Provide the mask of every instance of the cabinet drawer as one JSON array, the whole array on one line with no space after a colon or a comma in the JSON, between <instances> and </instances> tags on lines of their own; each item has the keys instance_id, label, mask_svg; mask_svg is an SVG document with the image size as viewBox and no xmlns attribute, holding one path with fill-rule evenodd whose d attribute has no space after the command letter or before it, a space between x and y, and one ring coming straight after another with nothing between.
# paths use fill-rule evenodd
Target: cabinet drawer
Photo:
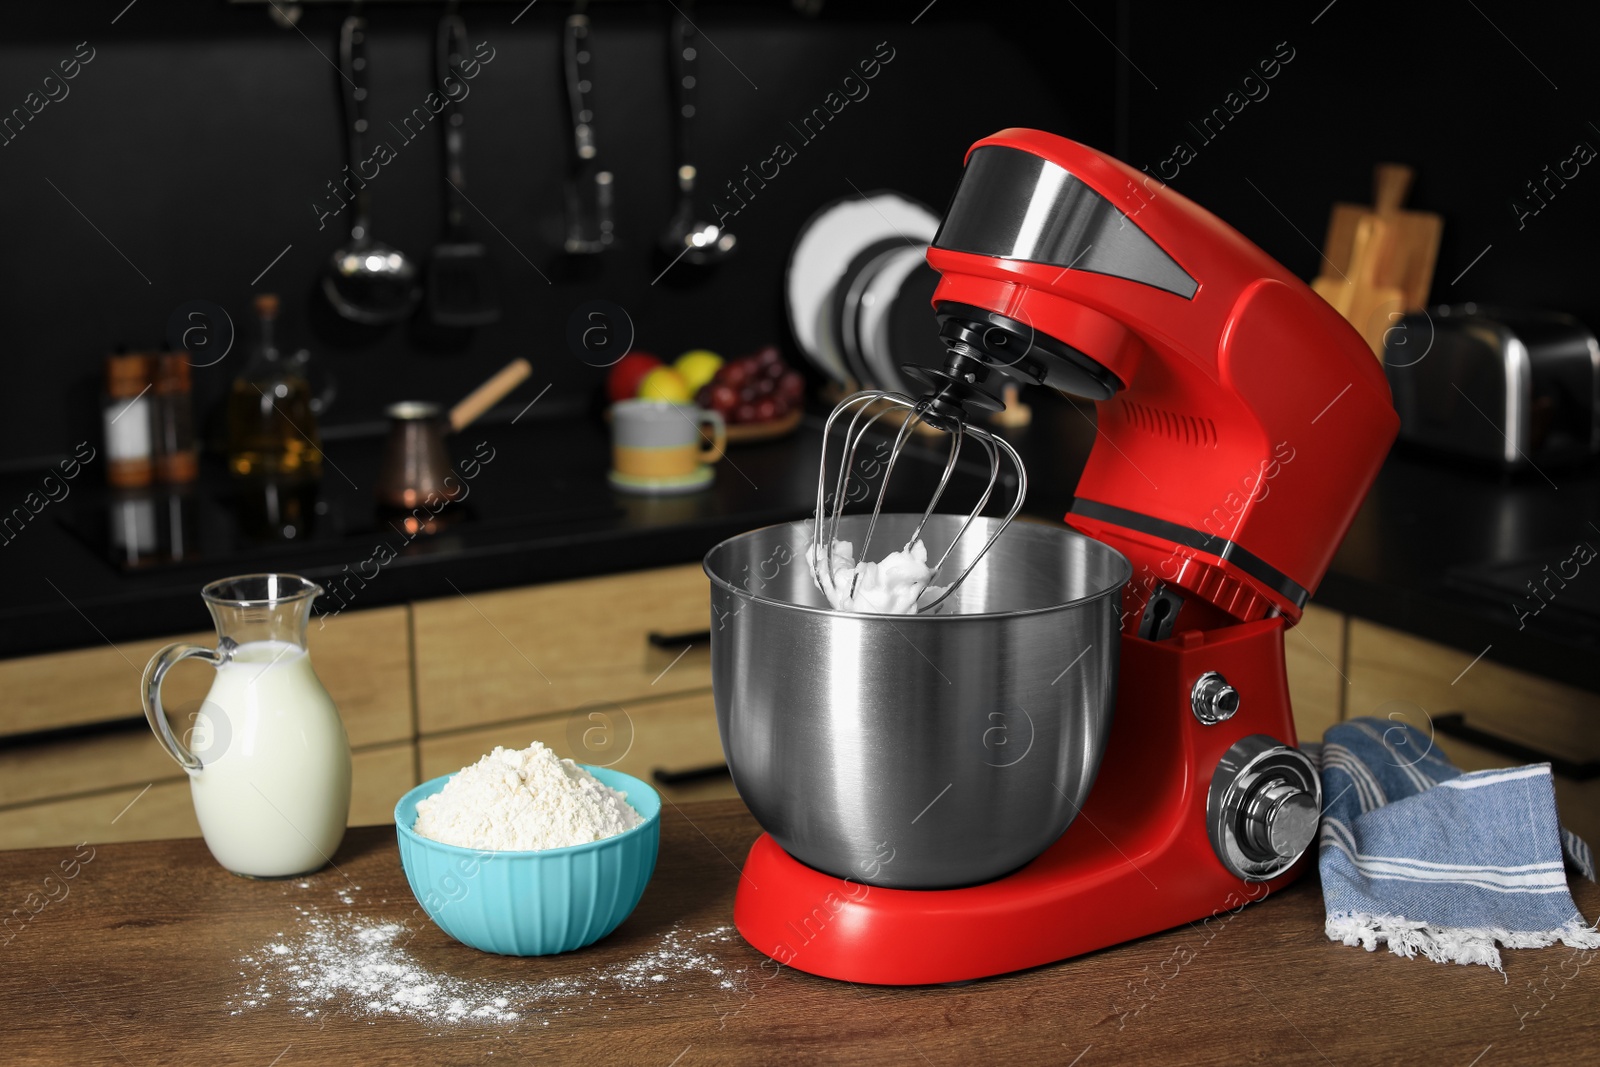
<instances>
[{"instance_id":1,"label":"cabinet drawer","mask_svg":"<svg viewBox=\"0 0 1600 1067\"><path fill-rule=\"evenodd\" d=\"M181 776L109 791L3 809L0 824L0 850L46 846L200 836L187 779ZM410 743L371 748L353 753L350 826L391 822L393 808L400 795L414 783L415 749ZM163 754L162 761L172 769L176 768Z\"/></svg>"},{"instance_id":2,"label":"cabinet drawer","mask_svg":"<svg viewBox=\"0 0 1600 1067\"><path fill-rule=\"evenodd\" d=\"M1340 613L1308 604L1300 622L1285 635L1285 658L1296 732L1300 741L1320 741L1326 729L1342 719L1344 695L1345 617Z\"/></svg>"},{"instance_id":3,"label":"cabinet drawer","mask_svg":"<svg viewBox=\"0 0 1600 1067\"><path fill-rule=\"evenodd\" d=\"M8 695L0 717L0 736L142 716L139 687L144 664L163 646L175 640L215 646L215 632L197 633L0 661L0 691ZM412 734L408 606L398 606L344 614L310 622L308 644L317 674L338 705L353 747L406 738ZM163 687L163 699L179 731L200 704L213 679L211 670L190 662L172 671Z\"/></svg>"},{"instance_id":4,"label":"cabinet drawer","mask_svg":"<svg viewBox=\"0 0 1600 1067\"><path fill-rule=\"evenodd\" d=\"M709 643L702 640L674 663L683 647L659 647L650 643L649 635L703 634L709 629L709 583L697 564L677 567L503 591L456 596L414 604L418 722L421 735L563 711L599 700L622 701L707 688L710 684Z\"/></svg>"},{"instance_id":5,"label":"cabinet drawer","mask_svg":"<svg viewBox=\"0 0 1600 1067\"><path fill-rule=\"evenodd\" d=\"M1348 715L1394 716L1430 734L1452 760L1467 769L1508 766L1521 762L1439 733L1433 726L1433 718L1449 712L1463 713L1470 727L1579 763L1600 757L1600 695L1572 688L1483 659L1432 642L1354 618L1349 624ZM1563 823L1596 843L1600 838L1600 779L1578 784L1556 776L1556 787Z\"/></svg>"},{"instance_id":6,"label":"cabinet drawer","mask_svg":"<svg viewBox=\"0 0 1600 1067\"><path fill-rule=\"evenodd\" d=\"M416 764L416 748L414 744L387 745L352 753L352 797L348 825L352 826L392 824L394 808L403 794L418 783Z\"/></svg>"},{"instance_id":7,"label":"cabinet drawer","mask_svg":"<svg viewBox=\"0 0 1600 1067\"><path fill-rule=\"evenodd\" d=\"M95 843L199 836L187 779L179 778L82 796L5 809L0 824L0 848L13 849L53 846L69 846L86 841Z\"/></svg>"},{"instance_id":8,"label":"cabinet drawer","mask_svg":"<svg viewBox=\"0 0 1600 1067\"><path fill-rule=\"evenodd\" d=\"M126 726L117 725L113 732L42 743L0 744L0 806L104 791L129 785L137 789L154 780L181 778L182 772L178 765L168 756L142 718ZM176 732L181 739L193 725L187 714L174 709L169 713Z\"/></svg>"},{"instance_id":9,"label":"cabinet drawer","mask_svg":"<svg viewBox=\"0 0 1600 1067\"><path fill-rule=\"evenodd\" d=\"M142 719L125 729L118 727L115 733L66 739L42 744L0 745L0 807L127 786L141 787L148 782L181 776L181 771L164 751ZM189 727L188 721L172 714L180 738Z\"/></svg>"},{"instance_id":10,"label":"cabinet drawer","mask_svg":"<svg viewBox=\"0 0 1600 1067\"><path fill-rule=\"evenodd\" d=\"M573 712L503 724L442 737L424 738L419 744L423 780L454 772L476 761L497 745L519 749L539 740L561 756L583 763L608 766L646 781L674 802L737 796L730 779L724 775L666 787L652 779L654 769L679 772L721 765L724 760L710 691L656 701L638 701L617 705L593 705Z\"/></svg>"}]
</instances>

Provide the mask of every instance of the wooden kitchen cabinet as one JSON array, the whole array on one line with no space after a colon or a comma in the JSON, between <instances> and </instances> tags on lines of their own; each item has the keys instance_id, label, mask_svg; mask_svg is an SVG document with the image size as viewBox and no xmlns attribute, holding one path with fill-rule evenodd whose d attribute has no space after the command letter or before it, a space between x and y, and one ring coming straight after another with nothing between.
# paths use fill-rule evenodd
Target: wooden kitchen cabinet
<instances>
[{"instance_id":1,"label":"wooden kitchen cabinet","mask_svg":"<svg viewBox=\"0 0 1600 1067\"><path fill-rule=\"evenodd\" d=\"M573 709L594 701L628 701L704 689L710 686L709 642L651 644L650 634L668 637L706 634L709 626L709 585L699 564L688 565L420 602L414 605L417 709L421 736L483 724L518 720Z\"/></svg>"},{"instance_id":2,"label":"wooden kitchen cabinet","mask_svg":"<svg viewBox=\"0 0 1600 1067\"><path fill-rule=\"evenodd\" d=\"M200 832L193 808L188 780L181 775L114 789L8 808L0 825L0 849L69 845L84 841L93 843L198 836ZM353 752L350 825L390 823L397 798L415 784L416 749L410 742L373 747ZM157 750L167 767L176 770L176 766ZM145 737L151 749L157 748L153 738Z\"/></svg>"},{"instance_id":3,"label":"wooden kitchen cabinet","mask_svg":"<svg viewBox=\"0 0 1600 1067\"><path fill-rule=\"evenodd\" d=\"M130 786L137 789L152 781L181 778L182 771L162 748L143 718L109 732L40 743L0 745L0 807ZM171 715L181 738L183 716Z\"/></svg>"},{"instance_id":4,"label":"wooden kitchen cabinet","mask_svg":"<svg viewBox=\"0 0 1600 1067\"><path fill-rule=\"evenodd\" d=\"M422 780L451 773L475 761L498 745L521 749L537 739L559 755L583 763L607 766L649 782L673 803L736 796L731 781L725 774L680 785L664 785L651 778L656 769L676 772L721 766L723 758L711 692L705 691L662 699L599 703L554 715L527 719L422 740L419 747Z\"/></svg>"},{"instance_id":5,"label":"wooden kitchen cabinet","mask_svg":"<svg viewBox=\"0 0 1600 1067\"><path fill-rule=\"evenodd\" d=\"M387 745L354 752L352 760L352 794L349 825L392 824L395 805L403 794L419 782L417 775L417 753L415 743L405 743L396 745Z\"/></svg>"},{"instance_id":6,"label":"wooden kitchen cabinet","mask_svg":"<svg viewBox=\"0 0 1600 1067\"><path fill-rule=\"evenodd\" d=\"M140 678L147 661L163 646L177 640L215 647L215 631L194 633L0 661L0 691L8 694L0 718L0 737L141 717ZM353 747L409 738L414 734L411 710L409 608L405 605L346 613L311 621L307 641L316 672L339 708ZM185 663L172 670L163 687L163 700L176 729L181 731L188 716L198 709L213 679L213 671L199 664Z\"/></svg>"},{"instance_id":7,"label":"wooden kitchen cabinet","mask_svg":"<svg viewBox=\"0 0 1600 1067\"><path fill-rule=\"evenodd\" d=\"M310 643L317 670L339 706L357 755L351 824L389 821L397 797L417 781L456 771L499 744L522 747L538 739L565 757L618 769L651 782L655 769L677 772L718 766L723 762L710 689L707 580L697 564L351 612L311 626ZM88 735L6 741L18 733L139 716L137 670L165 639L0 661L0 684L12 696L0 717L0 848L196 834L186 781L139 721ZM1313 605L1286 638L1285 657L1299 738L1319 740L1328 726L1352 716L1395 714L1427 730L1436 714L1460 710L1475 727L1578 762L1599 758L1600 698ZM1557 778L1558 798L1566 825L1600 844L1600 785ZM210 683L210 672L188 664L168 681L169 710L180 733ZM1459 765L1473 769L1519 762L1435 732L1437 742ZM659 789L672 803L735 794L723 775ZM118 814L148 784L151 788L124 814ZM209 645L212 634L189 636Z\"/></svg>"},{"instance_id":8,"label":"wooden kitchen cabinet","mask_svg":"<svg viewBox=\"0 0 1600 1067\"><path fill-rule=\"evenodd\" d=\"M1285 658L1296 732L1299 741L1320 741L1327 728L1342 720L1347 685L1344 671L1346 618L1343 614L1312 604L1305 608L1301 621L1285 635Z\"/></svg>"},{"instance_id":9,"label":"wooden kitchen cabinet","mask_svg":"<svg viewBox=\"0 0 1600 1067\"><path fill-rule=\"evenodd\" d=\"M1463 713L1469 726L1577 764L1600 759L1600 695L1579 690L1485 660L1411 635L1354 618L1349 627L1347 716L1395 717L1429 734L1454 764L1470 770L1519 765L1531 760L1504 754L1441 733L1433 721L1442 714ZM1600 777L1581 782L1556 774L1555 783L1562 824L1600 847Z\"/></svg>"},{"instance_id":10,"label":"wooden kitchen cabinet","mask_svg":"<svg viewBox=\"0 0 1600 1067\"><path fill-rule=\"evenodd\" d=\"M139 691L140 675L147 659L171 640L215 645L215 633L207 632L0 661L0 685L9 695L0 723L0 848L183 836L198 833L184 772L163 752L143 719ZM415 781L415 759L409 606L399 606L344 614L310 623L308 643L317 673L338 707L355 754L351 823L388 821L396 798ZM215 675L201 664L182 664L169 674L162 693L175 732L184 735ZM70 726L85 728L67 735L23 736ZM148 785L149 789L124 816L118 813Z\"/></svg>"},{"instance_id":11,"label":"wooden kitchen cabinet","mask_svg":"<svg viewBox=\"0 0 1600 1067\"><path fill-rule=\"evenodd\" d=\"M655 767L682 770L716 766L722 762L709 691L709 642L649 641L650 634L695 637L708 629L707 579L696 565L342 614L310 628L309 643L316 670L341 710L355 753L356 777L350 823L388 822L398 796L416 782L417 740L449 771L474 761L500 741L461 730L498 721L540 722L505 739L518 747L542 739L559 752L647 777ZM171 639L211 644L215 635L204 633L0 661L0 684L21 697L0 718L0 809L8 818L0 848L197 834L186 780L142 725L138 679L146 660ZM164 695L175 730L182 734L203 698L212 674L198 665L185 665L169 676ZM672 799L733 795L726 777L662 789ZM628 739L620 757L594 745L606 731L592 716L608 717ZM103 730L57 737L16 737L40 730L105 723ZM569 745L565 726L575 714L578 727Z\"/></svg>"}]
</instances>

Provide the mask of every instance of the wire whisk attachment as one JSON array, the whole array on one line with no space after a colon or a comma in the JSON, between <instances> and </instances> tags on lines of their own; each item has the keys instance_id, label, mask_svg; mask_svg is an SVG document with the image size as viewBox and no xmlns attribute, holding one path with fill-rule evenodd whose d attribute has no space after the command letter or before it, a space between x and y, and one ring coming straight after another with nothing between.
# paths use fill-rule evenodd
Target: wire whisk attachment
<instances>
[{"instance_id":1,"label":"wire whisk attachment","mask_svg":"<svg viewBox=\"0 0 1600 1067\"><path fill-rule=\"evenodd\" d=\"M901 551L915 557L907 564L917 575L890 610L908 614L932 611L952 595L1020 510L1026 494L1027 478L1022 459L1008 441L965 420L931 410L931 399L915 400L901 393L868 389L843 398L830 414L825 425L809 561L814 580L835 607L854 602L890 480L905 445L918 422L947 433L951 439L948 457L931 500ZM863 541L838 567L837 533L849 490L858 448L867 430L897 407L908 412L895 435ZM925 575L921 574L925 550L920 547L921 532L937 508L956 468L961 449L970 437L984 449L989 461L989 477L983 493L952 540ZM952 582L940 588L936 583L952 553L989 502L1000 479L1003 459L1012 463L1017 475L1017 493L1004 519ZM830 512L828 445L836 422L847 412L852 413L844 432L842 461L834 478ZM838 587L847 578L849 588Z\"/></svg>"}]
</instances>

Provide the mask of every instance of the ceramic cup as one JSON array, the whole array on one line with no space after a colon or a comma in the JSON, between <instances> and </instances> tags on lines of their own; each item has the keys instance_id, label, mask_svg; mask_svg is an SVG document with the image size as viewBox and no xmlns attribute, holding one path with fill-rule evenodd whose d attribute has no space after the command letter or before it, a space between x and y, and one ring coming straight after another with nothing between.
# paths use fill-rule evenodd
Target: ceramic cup
<instances>
[{"instance_id":1,"label":"ceramic cup","mask_svg":"<svg viewBox=\"0 0 1600 1067\"><path fill-rule=\"evenodd\" d=\"M726 442L726 426L721 414L690 405L640 399L619 402L612 407L613 467L610 481L619 488L644 492L686 491L704 486L712 480L711 465L722 457ZM710 428L711 440L706 441L703 429Z\"/></svg>"}]
</instances>

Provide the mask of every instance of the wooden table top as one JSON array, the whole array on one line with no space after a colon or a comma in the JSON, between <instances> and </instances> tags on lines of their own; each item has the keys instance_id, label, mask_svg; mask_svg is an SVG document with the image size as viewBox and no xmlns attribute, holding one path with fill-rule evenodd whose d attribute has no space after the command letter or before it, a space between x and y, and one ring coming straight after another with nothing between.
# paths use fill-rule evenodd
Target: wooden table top
<instances>
[{"instance_id":1,"label":"wooden table top","mask_svg":"<svg viewBox=\"0 0 1600 1067\"><path fill-rule=\"evenodd\" d=\"M1442 965L1329 943L1323 935L1320 890L1310 878L1207 929L1190 926L1059 964L963 986L913 989L853 986L782 968L745 945L730 924L736 869L759 830L738 801L713 801L665 809L659 868L638 909L616 933L589 949L558 957L519 959L482 954L449 939L420 912L400 869L392 827L352 829L330 868L304 879L257 883L224 873L198 839L0 853L0 901L11 914L0 937L0 1060L9 1063L240 1063L256 1067L484 1061L659 1065L665 1067L768 1062L905 1064L1042 1063L1352 1064L1421 1062L1470 1066L1583 1062L1600 1043L1600 955L1556 948L1505 952L1507 979L1485 967ZM379 992L350 990L351 960L358 955ZM1585 882L1574 889L1586 916L1600 911L1600 889ZM417 1003L395 1006L390 995L403 982Z\"/></svg>"}]
</instances>

